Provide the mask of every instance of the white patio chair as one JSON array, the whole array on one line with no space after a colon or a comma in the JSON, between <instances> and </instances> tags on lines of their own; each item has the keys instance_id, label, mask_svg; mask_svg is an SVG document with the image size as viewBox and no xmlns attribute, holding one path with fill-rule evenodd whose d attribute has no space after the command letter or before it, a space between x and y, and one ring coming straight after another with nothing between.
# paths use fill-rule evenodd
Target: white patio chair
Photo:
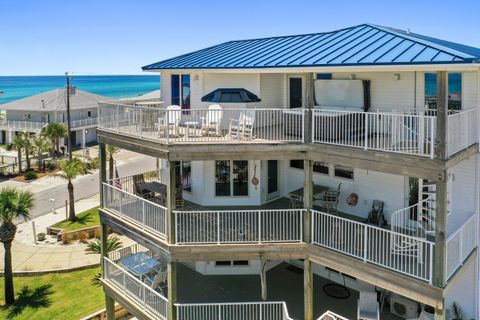
<instances>
[{"instance_id":1,"label":"white patio chair","mask_svg":"<svg viewBox=\"0 0 480 320\"><path fill-rule=\"evenodd\" d=\"M171 134L170 133L170 129L173 129L173 135L178 138L179 134L179 128L181 117L181 107L177 105L171 105L166 108L165 116L158 119L159 131L163 132L167 135Z\"/></svg>"},{"instance_id":2,"label":"white patio chair","mask_svg":"<svg viewBox=\"0 0 480 320\"><path fill-rule=\"evenodd\" d=\"M154 277L146 275L144 279L144 283L154 290L159 290L162 295L164 295L163 290L166 286L167 275L167 271L165 270L163 271L158 272L153 276Z\"/></svg>"},{"instance_id":3,"label":"white patio chair","mask_svg":"<svg viewBox=\"0 0 480 320\"><path fill-rule=\"evenodd\" d=\"M372 292L360 291L359 296L357 307L357 319L362 320L380 320L380 310L376 292Z\"/></svg>"},{"instance_id":4,"label":"white patio chair","mask_svg":"<svg viewBox=\"0 0 480 320\"><path fill-rule=\"evenodd\" d=\"M253 132L255 120L255 110L251 109L249 110L245 110L241 112L238 120L234 119L230 120L229 130L229 134L230 138L239 139L250 139L254 138L253 136Z\"/></svg>"},{"instance_id":5,"label":"white patio chair","mask_svg":"<svg viewBox=\"0 0 480 320\"><path fill-rule=\"evenodd\" d=\"M208 136L211 129L216 136L220 136L220 127L223 116L223 108L217 104L212 104L214 105L209 105L208 110L205 117L201 117L202 121L202 133L204 136Z\"/></svg>"}]
</instances>

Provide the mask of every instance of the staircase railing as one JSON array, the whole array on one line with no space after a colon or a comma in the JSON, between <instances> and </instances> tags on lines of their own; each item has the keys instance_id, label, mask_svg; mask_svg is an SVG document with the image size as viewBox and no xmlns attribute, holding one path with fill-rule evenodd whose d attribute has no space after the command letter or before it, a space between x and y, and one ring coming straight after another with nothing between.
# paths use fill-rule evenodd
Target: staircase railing
<instances>
[{"instance_id":1,"label":"staircase railing","mask_svg":"<svg viewBox=\"0 0 480 320\"><path fill-rule=\"evenodd\" d=\"M404 208L393 213L391 217L391 229L395 232L415 237L425 238L427 233L435 231L435 201L433 196L430 196L414 205Z\"/></svg>"}]
</instances>

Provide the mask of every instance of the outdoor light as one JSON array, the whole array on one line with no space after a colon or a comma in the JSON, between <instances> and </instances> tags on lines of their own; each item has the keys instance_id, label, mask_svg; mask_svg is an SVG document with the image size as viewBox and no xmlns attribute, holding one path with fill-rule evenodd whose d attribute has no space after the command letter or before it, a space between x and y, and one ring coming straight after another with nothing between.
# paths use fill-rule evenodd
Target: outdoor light
<instances>
[{"instance_id":1,"label":"outdoor light","mask_svg":"<svg viewBox=\"0 0 480 320\"><path fill-rule=\"evenodd\" d=\"M351 80L355 80L356 79L356 75L354 74L350 74L350 78Z\"/></svg>"},{"instance_id":2,"label":"outdoor light","mask_svg":"<svg viewBox=\"0 0 480 320\"><path fill-rule=\"evenodd\" d=\"M198 73L197 75L196 73L193 77L193 78L194 81L198 81L199 79Z\"/></svg>"},{"instance_id":3,"label":"outdoor light","mask_svg":"<svg viewBox=\"0 0 480 320\"><path fill-rule=\"evenodd\" d=\"M394 79L395 81L399 81L401 77L400 78L400 74L396 73L395 75L394 73Z\"/></svg>"},{"instance_id":4,"label":"outdoor light","mask_svg":"<svg viewBox=\"0 0 480 320\"><path fill-rule=\"evenodd\" d=\"M88 129L85 129L85 134L88 134Z\"/></svg>"}]
</instances>

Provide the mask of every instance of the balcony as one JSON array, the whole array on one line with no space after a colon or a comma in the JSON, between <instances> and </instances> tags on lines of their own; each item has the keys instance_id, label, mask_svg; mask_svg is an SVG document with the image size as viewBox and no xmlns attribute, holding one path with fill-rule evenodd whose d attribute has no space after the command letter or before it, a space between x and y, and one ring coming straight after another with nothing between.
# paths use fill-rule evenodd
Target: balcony
<instances>
[{"instance_id":1,"label":"balcony","mask_svg":"<svg viewBox=\"0 0 480 320\"><path fill-rule=\"evenodd\" d=\"M0 123L0 130L11 131L19 131L32 132L36 133L40 132L45 125L47 125L47 123L36 122L26 121L19 121L1 120Z\"/></svg>"},{"instance_id":2,"label":"balcony","mask_svg":"<svg viewBox=\"0 0 480 320\"><path fill-rule=\"evenodd\" d=\"M315 206L311 211L311 245L318 246L403 274L431 284L433 279L435 215L435 201L430 197L414 205L394 212L391 217L391 224L380 227L367 223L360 212L356 215L340 212L328 213ZM173 210L175 227L175 246L220 246L224 249L230 245L249 244L273 245L278 244L305 244L304 225L307 214L306 208L291 208L290 199L283 197L259 206L204 206L185 200L182 208ZM167 208L164 204L166 197L166 187L160 171L153 171L142 174L115 179L103 184L104 208L123 221L128 221L150 235L167 244L168 234ZM447 240L447 262L445 278L447 281L461 266L475 248L477 234L473 215L453 234Z\"/></svg>"},{"instance_id":3,"label":"balcony","mask_svg":"<svg viewBox=\"0 0 480 320\"><path fill-rule=\"evenodd\" d=\"M303 143L308 140L305 134L305 128L308 110L304 109L267 108L231 109L216 109L166 110L165 108L151 107L120 102L99 102L99 128L109 131L154 141L164 144L228 144ZM312 115L311 141L316 144L324 144L434 158L437 146L436 137L437 123L436 110L372 112L342 111L326 108L314 109ZM449 157L478 142L478 108L465 111L449 111L447 123L447 148Z\"/></svg>"},{"instance_id":4,"label":"balcony","mask_svg":"<svg viewBox=\"0 0 480 320\"><path fill-rule=\"evenodd\" d=\"M165 144L211 143L224 144L231 143L235 144L296 143L303 143L304 126L304 110L272 109L197 109L179 111L117 103L103 102L99 104L99 128L140 138L150 139Z\"/></svg>"},{"instance_id":5,"label":"balcony","mask_svg":"<svg viewBox=\"0 0 480 320\"><path fill-rule=\"evenodd\" d=\"M360 112L325 110L313 110L313 143L329 144L371 150L391 152L433 158L436 151L436 127L437 123L436 110L429 110L406 112L399 113L394 111L390 112ZM458 112L453 111L449 112L447 123L448 138L447 143L448 156L450 156L478 142L478 109Z\"/></svg>"}]
</instances>

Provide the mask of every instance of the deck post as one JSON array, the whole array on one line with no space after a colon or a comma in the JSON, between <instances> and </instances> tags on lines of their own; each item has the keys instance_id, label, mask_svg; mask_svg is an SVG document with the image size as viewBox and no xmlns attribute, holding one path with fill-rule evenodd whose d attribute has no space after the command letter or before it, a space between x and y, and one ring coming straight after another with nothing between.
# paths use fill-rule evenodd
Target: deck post
<instances>
[{"instance_id":1,"label":"deck post","mask_svg":"<svg viewBox=\"0 0 480 320\"><path fill-rule=\"evenodd\" d=\"M104 189L102 184L106 181L106 145L103 143L99 143L99 152L98 156L99 160L99 186L100 200L100 204L102 207L104 203L103 199L105 195L103 193ZM103 257L108 257L107 245L108 235L108 229L107 224L101 223L101 275L103 280L105 276L104 264L103 261ZM106 293L105 294L105 303L107 320L115 320L115 300Z\"/></svg>"},{"instance_id":2,"label":"deck post","mask_svg":"<svg viewBox=\"0 0 480 320\"><path fill-rule=\"evenodd\" d=\"M177 311L175 305L177 298L177 262L169 262L167 268L167 288L168 294L167 296L168 300L167 315L167 319L175 320L177 318L176 311Z\"/></svg>"},{"instance_id":3,"label":"deck post","mask_svg":"<svg viewBox=\"0 0 480 320\"><path fill-rule=\"evenodd\" d=\"M445 236L447 221L447 185L448 181L446 171L445 173L445 180L436 182L435 236L435 246L433 284L438 287L444 287L445 283L446 249L446 241ZM448 159L447 140L448 102L448 75L446 71L439 71L437 74L437 123L435 159L444 160Z\"/></svg>"},{"instance_id":4,"label":"deck post","mask_svg":"<svg viewBox=\"0 0 480 320\"><path fill-rule=\"evenodd\" d=\"M435 220L435 245L433 266L434 270L433 275L433 283L435 286L443 288L446 282L446 236L445 238L447 223L447 207L448 203L447 192L447 185L448 181L436 181L436 197Z\"/></svg>"},{"instance_id":5,"label":"deck post","mask_svg":"<svg viewBox=\"0 0 480 320\"><path fill-rule=\"evenodd\" d=\"M445 313L443 309L435 309L434 319L437 320L445 320L446 318Z\"/></svg>"},{"instance_id":6,"label":"deck post","mask_svg":"<svg viewBox=\"0 0 480 320\"><path fill-rule=\"evenodd\" d=\"M311 243L312 239L312 235L311 233L312 227L312 215L311 208L312 210L313 190L313 162L310 160L304 160L304 185L303 204L306 211L304 216L303 237L303 241L306 243Z\"/></svg>"},{"instance_id":7,"label":"deck post","mask_svg":"<svg viewBox=\"0 0 480 320\"><path fill-rule=\"evenodd\" d=\"M309 259L305 259L304 262L304 320L313 320L313 278L312 263Z\"/></svg>"},{"instance_id":8,"label":"deck post","mask_svg":"<svg viewBox=\"0 0 480 320\"><path fill-rule=\"evenodd\" d=\"M305 143L309 143L313 141L312 130L313 126L312 121L313 121L312 110L314 106L314 88L313 73L305 73L305 89L304 87L305 95L305 100L304 107L306 108L304 120L305 121L304 126L304 139Z\"/></svg>"},{"instance_id":9,"label":"deck post","mask_svg":"<svg viewBox=\"0 0 480 320\"><path fill-rule=\"evenodd\" d=\"M167 237L170 244L174 244L176 238L175 229L176 231L175 221L176 221L174 212L176 203L176 171L175 169L176 165L176 161L168 161L168 170L167 193L167 219L168 233Z\"/></svg>"},{"instance_id":10,"label":"deck post","mask_svg":"<svg viewBox=\"0 0 480 320\"><path fill-rule=\"evenodd\" d=\"M436 128L437 126L436 139L436 148L435 153L436 159L442 160L446 160L448 158L447 141L447 132L448 110L448 75L446 71L437 72L437 113L436 122L437 120Z\"/></svg>"}]
</instances>

